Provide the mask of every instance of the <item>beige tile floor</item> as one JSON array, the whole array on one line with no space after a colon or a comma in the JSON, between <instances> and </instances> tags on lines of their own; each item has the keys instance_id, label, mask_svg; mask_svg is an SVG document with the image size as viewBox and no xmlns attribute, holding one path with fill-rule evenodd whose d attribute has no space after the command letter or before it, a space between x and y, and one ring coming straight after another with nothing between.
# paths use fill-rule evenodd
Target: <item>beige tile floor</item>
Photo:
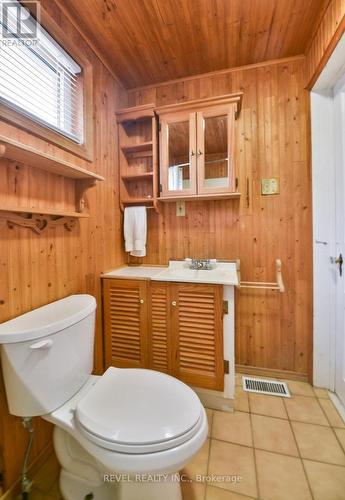
<instances>
[{"instance_id":1,"label":"beige tile floor","mask_svg":"<svg viewBox=\"0 0 345 500\"><path fill-rule=\"evenodd\" d=\"M183 472L187 481L182 484L184 500L243 500L248 499L277 500L345 500L345 425L328 396L327 391L315 388L305 383L287 381L292 395L292 399L245 393L241 387L241 375L236 375L236 390L235 413L207 410L210 431L209 438L199 453ZM58 488L58 464L53 456L34 478L35 486L30 496L30 500L61 500ZM204 476L204 482L200 482L198 475Z\"/></svg>"}]
</instances>

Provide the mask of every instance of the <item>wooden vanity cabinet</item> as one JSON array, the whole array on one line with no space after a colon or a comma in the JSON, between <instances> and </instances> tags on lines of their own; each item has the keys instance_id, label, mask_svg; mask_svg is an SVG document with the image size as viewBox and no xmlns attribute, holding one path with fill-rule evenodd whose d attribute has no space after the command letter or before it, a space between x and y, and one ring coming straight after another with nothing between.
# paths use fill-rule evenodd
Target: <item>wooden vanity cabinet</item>
<instances>
[{"instance_id":1,"label":"wooden vanity cabinet","mask_svg":"<svg viewBox=\"0 0 345 500\"><path fill-rule=\"evenodd\" d=\"M172 348L172 375L191 385L210 389L223 390L224 379L223 334L223 314L222 310L223 292L222 286L216 285L181 283L170 283L171 323L170 331Z\"/></svg>"},{"instance_id":2,"label":"wooden vanity cabinet","mask_svg":"<svg viewBox=\"0 0 345 500\"><path fill-rule=\"evenodd\" d=\"M147 281L143 280L111 279L103 279L103 317L105 336L105 361L107 366L112 366L138 368L143 368L148 366L148 359L147 324L148 319L147 296Z\"/></svg>"},{"instance_id":3,"label":"wooden vanity cabinet","mask_svg":"<svg viewBox=\"0 0 345 500\"><path fill-rule=\"evenodd\" d=\"M149 364L147 365L152 369L168 373L172 372L172 364L171 354L172 350L171 339L171 326L170 303L170 288L168 282L149 281L148 284L148 357Z\"/></svg>"},{"instance_id":4,"label":"wooden vanity cabinet","mask_svg":"<svg viewBox=\"0 0 345 500\"><path fill-rule=\"evenodd\" d=\"M142 280L104 279L103 294L105 349L106 366L133 367L148 368L168 373L193 386L222 391L224 383L223 338L223 314L222 310L223 292L222 286L216 285L159 282Z\"/></svg>"}]
</instances>

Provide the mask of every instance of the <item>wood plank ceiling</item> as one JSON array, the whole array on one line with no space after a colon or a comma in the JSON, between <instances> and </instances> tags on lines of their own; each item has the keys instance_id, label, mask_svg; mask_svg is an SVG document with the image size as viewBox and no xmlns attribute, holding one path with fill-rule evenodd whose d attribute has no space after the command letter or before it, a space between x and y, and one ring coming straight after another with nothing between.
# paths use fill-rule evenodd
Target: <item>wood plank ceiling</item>
<instances>
[{"instance_id":1,"label":"wood plank ceiling","mask_svg":"<svg viewBox=\"0 0 345 500\"><path fill-rule=\"evenodd\" d=\"M85 35L91 40L126 88L148 85L173 79L280 58L301 54L306 51L310 38L329 0L82 0L59 0L58 2L72 17Z\"/></svg>"}]
</instances>

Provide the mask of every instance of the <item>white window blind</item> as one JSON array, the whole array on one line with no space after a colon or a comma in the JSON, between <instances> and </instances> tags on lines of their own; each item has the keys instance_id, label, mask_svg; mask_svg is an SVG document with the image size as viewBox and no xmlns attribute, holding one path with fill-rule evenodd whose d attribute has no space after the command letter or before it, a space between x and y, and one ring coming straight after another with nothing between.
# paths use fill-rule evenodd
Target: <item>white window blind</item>
<instances>
[{"instance_id":1,"label":"white window blind","mask_svg":"<svg viewBox=\"0 0 345 500\"><path fill-rule=\"evenodd\" d=\"M78 143L83 143L83 112L81 76L81 68L40 25L38 27L37 38L34 42L22 39L17 35L18 19L18 2L12 2L13 6L8 9L4 16L4 10L0 8L0 101L38 122ZM36 22L31 16L26 22L26 26ZM23 12L24 17L28 12Z\"/></svg>"}]
</instances>

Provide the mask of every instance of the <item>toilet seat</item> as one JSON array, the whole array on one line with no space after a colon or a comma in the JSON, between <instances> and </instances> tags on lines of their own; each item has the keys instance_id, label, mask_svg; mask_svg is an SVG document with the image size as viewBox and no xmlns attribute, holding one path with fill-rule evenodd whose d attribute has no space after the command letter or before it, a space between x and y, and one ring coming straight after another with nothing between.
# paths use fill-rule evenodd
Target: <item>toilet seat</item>
<instances>
[{"instance_id":1,"label":"toilet seat","mask_svg":"<svg viewBox=\"0 0 345 500\"><path fill-rule=\"evenodd\" d=\"M197 434L202 424L201 419L199 419L197 425L192 429L186 433L176 438L160 442L143 445L133 445L122 443L105 440L83 428L81 424L78 421L78 427L81 432L88 440L101 447L111 451L115 451L120 453L133 454L143 454L169 450L178 446L184 443L190 439L196 434Z\"/></svg>"},{"instance_id":2,"label":"toilet seat","mask_svg":"<svg viewBox=\"0 0 345 500\"><path fill-rule=\"evenodd\" d=\"M81 426L78 422L76 416L76 408L78 404L90 391L93 387L101 381L102 377L91 375L88 380L80 390L69 400L63 405L53 412L42 417L51 423L60 430L56 434L66 433L78 442L100 465L102 473L141 474L172 474L182 469L200 449L207 437L208 429L206 413L200 402L201 410L201 422L199 430L192 437L181 444L172 448L152 453L143 453L139 454L118 452L107 448L108 444L97 445L95 438L93 442L86 432L81 430Z\"/></svg>"},{"instance_id":3,"label":"toilet seat","mask_svg":"<svg viewBox=\"0 0 345 500\"><path fill-rule=\"evenodd\" d=\"M120 369L111 367L100 377L83 398L78 401L75 412L75 419L80 432L88 439L103 448L121 453L134 454L150 453L167 450L178 446L192 438L199 431L202 421L203 409L199 399L192 389L180 381L164 373L143 369Z\"/></svg>"}]
</instances>

